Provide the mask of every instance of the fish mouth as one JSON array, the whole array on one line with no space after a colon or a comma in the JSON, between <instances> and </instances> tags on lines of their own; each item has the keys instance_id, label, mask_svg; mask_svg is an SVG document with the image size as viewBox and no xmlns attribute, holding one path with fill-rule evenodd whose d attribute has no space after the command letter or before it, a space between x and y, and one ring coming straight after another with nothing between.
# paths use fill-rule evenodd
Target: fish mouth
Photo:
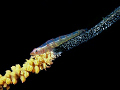
<instances>
[{"instance_id":1,"label":"fish mouth","mask_svg":"<svg viewBox=\"0 0 120 90\"><path fill-rule=\"evenodd\" d=\"M35 53L33 52L31 52L30 55L35 55Z\"/></svg>"}]
</instances>

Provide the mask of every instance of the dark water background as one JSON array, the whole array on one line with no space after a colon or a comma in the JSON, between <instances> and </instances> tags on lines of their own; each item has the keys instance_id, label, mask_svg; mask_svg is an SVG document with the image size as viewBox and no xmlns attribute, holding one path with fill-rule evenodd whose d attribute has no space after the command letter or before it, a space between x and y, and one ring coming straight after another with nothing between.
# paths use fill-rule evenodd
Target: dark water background
<instances>
[{"instance_id":1,"label":"dark water background","mask_svg":"<svg viewBox=\"0 0 120 90\"><path fill-rule=\"evenodd\" d=\"M67 34L75 31L75 30L87 28L90 29L102 20L106 15L110 14L113 10L119 6L118 2L114 0L110 0L110 1L106 3L101 1L96 1L94 2L85 0L83 1L68 0L64 1L58 0L43 0L39 2L29 2L31 1L25 2L1 2L1 22L0 26L1 48L0 71L1 74L4 75L5 71L9 69L12 65L19 64L22 66L26 59L30 57L29 53L33 50L32 49L39 46L48 40L57 37L61 35ZM55 60L51 68L46 71L41 71L38 75L31 74L23 85L20 80L16 85L11 85L11 90L30 90L53 89L81 89L83 88L88 89L96 89L101 88L105 86L105 88L110 87L115 84L117 85L116 80L118 79L119 55L119 40L120 20L119 22L114 23L111 27L104 31L99 35L85 43L82 44L77 47L73 48L73 49L62 54L62 56Z\"/></svg>"}]
</instances>

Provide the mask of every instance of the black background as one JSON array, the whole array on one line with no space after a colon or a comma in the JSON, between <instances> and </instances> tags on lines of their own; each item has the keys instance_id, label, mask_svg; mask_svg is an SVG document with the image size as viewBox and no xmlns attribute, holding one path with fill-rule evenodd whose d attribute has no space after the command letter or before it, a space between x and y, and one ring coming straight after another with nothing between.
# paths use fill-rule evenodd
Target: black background
<instances>
[{"instance_id":1,"label":"black background","mask_svg":"<svg viewBox=\"0 0 120 90\"><path fill-rule=\"evenodd\" d=\"M11 66L18 64L22 65L30 56L29 54L34 48L39 46L48 40L53 38L73 32L76 30L85 28L90 29L102 20L106 15L110 14L113 10L119 6L118 2L114 0L109 0L109 2L96 1L92 2L91 0L89 2L86 0L82 1L68 0L60 1L62 0L42 0L39 2L32 1L24 2L1 2L1 8L0 15L1 13L0 22L1 22L0 27L1 48L0 71L1 74L4 75L6 70L10 69ZM56 59L53 64L51 68L46 71L42 71L38 74L32 74L27 78L26 82L22 84L20 80L16 85L11 85L11 90L26 90L56 89L79 89L86 88L90 89L99 88L106 86L105 88L112 87L118 78L119 45L119 39L120 21L118 21L109 28L101 33L101 34L92 39L87 42L80 45L62 54L62 56Z\"/></svg>"}]
</instances>

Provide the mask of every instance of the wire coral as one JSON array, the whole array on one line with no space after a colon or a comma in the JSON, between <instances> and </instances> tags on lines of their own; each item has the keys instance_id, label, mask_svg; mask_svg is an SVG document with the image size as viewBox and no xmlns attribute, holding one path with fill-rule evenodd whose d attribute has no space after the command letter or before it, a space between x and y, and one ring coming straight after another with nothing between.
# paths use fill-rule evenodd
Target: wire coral
<instances>
[{"instance_id":1,"label":"wire coral","mask_svg":"<svg viewBox=\"0 0 120 90\"><path fill-rule=\"evenodd\" d=\"M70 34L61 36L54 39L49 40L39 47L34 49L30 54L30 55L34 55L29 58L31 59L26 59L26 61L23 65L22 68L19 64L15 64L17 65L11 67L11 70L13 71L7 70L6 71L6 72L4 76L3 77L0 73L0 90L3 90L2 86L3 88L4 86L7 90L11 87L8 85L12 84L16 84L18 81L18 79L19 77L23 84L25 82L27 77L28 77L30 72L38 74L40 71L41 70L51 67L49 66L54 63L51 61L53 60L61 55L62 52L65 51L69 50L76 46L77 46L82 43L85 42L99 34L104 30L105 30L117 21L120 20L120 6L117 8L111 13L107 16L105 18L92 28L88 30L78 30Z\"/></svg>"},{"instance_id":2,"label":"wire coral","mask_svg":"<svg viewBox=\"0 0 120 90\"><path fill-rule=\"evenodd\" d=\"M28 77L30 72L37 74L41 71L40 70L46 69L45 70L47 69L45 68L49 68L51 64L53 64L52 60L53 60L57 57L54 53L53 51L49 51L45 53L40 55L31 56L30 59L26 59L26 61L23 65L22 68L19 64L15 64L17 65L11 67L11 70L13 71L7 70L6 71L6 72L4 76L3 77L0 73L0 90L3 90L3 86L4 87L8 90L10 89L10 86L8 85L13 84L15 85L17 82L17 81L19 77L22 83L23 83L25 82L27 77Z\"/></svg>"}]
</instances>

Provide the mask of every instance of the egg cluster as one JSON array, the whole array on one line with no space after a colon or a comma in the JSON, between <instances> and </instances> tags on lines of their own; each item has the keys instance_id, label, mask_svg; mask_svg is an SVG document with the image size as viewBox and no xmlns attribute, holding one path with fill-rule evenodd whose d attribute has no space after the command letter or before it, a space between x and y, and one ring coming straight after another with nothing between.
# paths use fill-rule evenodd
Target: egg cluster
<instances>
[{"instance_id":1,"label":"egg cluster","mask_svg":"<svg viewBox=\"0 0 120 90\"><path fill-rule=\"evenodd\" d=\"M48 69L52 63L53 65L52 59L53 61L56 57L52 51L49 51L45 53L40 55L31 56L29 60L27 58L25 63L24 63L22 67L18 64L15 64L17 65L11 67L11 70L13 71L7 70L6 71L6 72L4 76L3 77L0 73L0 90L3 90L2 86L3 88L4 86L7 90L11 87L8 85L13 84L15 85L16 84L18 79L20 78L21 82L23 83L25 82L27 77L28 77L30 72L38 74L40 71L41 70L45 69L45 71L47 67Z\"/></svg>"}]
</instances>

